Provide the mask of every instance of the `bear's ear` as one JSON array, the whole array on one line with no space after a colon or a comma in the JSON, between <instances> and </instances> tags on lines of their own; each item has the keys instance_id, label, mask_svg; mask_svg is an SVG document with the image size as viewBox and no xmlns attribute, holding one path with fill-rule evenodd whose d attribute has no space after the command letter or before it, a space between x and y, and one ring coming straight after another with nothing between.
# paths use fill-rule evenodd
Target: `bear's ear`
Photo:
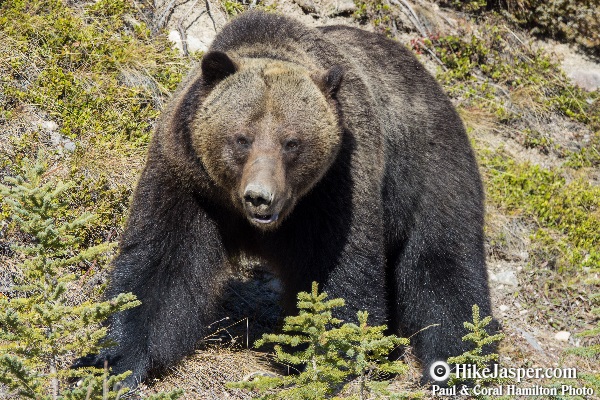
<instances>
[{"instance_id":1,"label":"bear's ear","mask_svg":"<svg viewBox=\"0 0 600 400\"><path fill-rule=\"evenodd\" d=\"M339 65L334 65L325 72L321 72L313 73L311 77L315 83L325 94L330 96L335 97L343 79L344 72L343 68Z\"/></svg>"},{"instance_id":2,"label":"bear's ear","mask_svg":"<svg viewBox=\"0 0 600 400\"><path fill-rule=\"evenodd\" d=\"M237 71L237 67L233 60L225 53L217 51L211 51L204 55L201 62L202 77L205 83L211 86L219 82Z\"/></svg>"}]
</instances>

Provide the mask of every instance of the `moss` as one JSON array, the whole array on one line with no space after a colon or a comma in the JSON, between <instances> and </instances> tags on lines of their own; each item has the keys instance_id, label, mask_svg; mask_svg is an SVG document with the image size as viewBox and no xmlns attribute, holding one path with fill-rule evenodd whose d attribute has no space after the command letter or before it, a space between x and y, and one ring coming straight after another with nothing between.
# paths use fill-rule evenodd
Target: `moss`
<instances>
[{"instance_id":1,"label":"moss","mask_svg":"<svg viewBox=\"0 0 600 400\"><path fill-rule=\"evenodd\" d=\"M10 111L22 104L32 104L43 110L60 125L60 133L71 138L86 137L101 142L120 140L135 145L146 143L152 124L158 113L157 103L175 88L188 65L170 46L165 37L151 38L144 22L137 22L129 13L133 12L132 3L125 0L101 0L86 8L83 14L58 0L45 0L25 1L4 1L0 7L0 36L6 44L0 51L2 58L10 60L9 75L1 81L3 94L0 103L5 118L10 118Z\"/></svg>"},{"instance_id":2,"label":"moss","mask_svg":"<svg viewBox=\"0 0 600 400\"><path fill-rule=\"evenodd\" d=\"M376 31L389 37L391 37L396 28L396 16L393 11L388 2L381 0L371 0L367 1L359 0L355 0L356 10L353 14L354 19L363 24L369 23L374 26Z\"/></svg>"},{"instance_id":3,"label":"moss","mask_svg":"<svg viewBox=\"0 0 600 400\"><path fill-rule=\"evenodd\" d=\"M62 0L7 0L0 3L0 60L0 128L8 138L6 152L0 153L0 167L10 175L20 173L22 160L44 147L49 153L53 167L48 171L49 176L57 175L79 189L70 193L66 201L70 203L69 211L73 216L92 210L98 217L83 232L82 245L88 246L117 239L126 215L134 179L142 163L144 150L152 128L162 106L190 66L191 59L183 57L173 49L162 32L152 37L140 13L139 6L128 0L101 0L80 6ZM56 121L58 134L76 144L75 152L66 151L51 143L50 132L39 127L39 119Z\"/></svg>"},{"instance_id":4,"label":"moss","mask_svg":"<svg viewBox=\"0 0 600 400\"><path fill-rule=\"evenodd\" d=\"M501 151L497 153L483 150L479 152L481 164L486 175L487 191L489 198L508 214L524 217L534 222L535 228L532 237L534 244L534 255L538 262L549 262L562 269L570 267L591 267L600 265L600 193L600 187L591 184L587 179L579 178L568 181L565 177L564 171L548 169L529 163L517 163Z\"/></svg>"},{"instance_id":5,"label":"moss","mask_svg":"<svg viewBox=\"0 0 600 400\"><path fill-rule=\"evenodd\" d=\"M244 12L246 8L245 8L243 4L235 0L224 0L222 3L224 8L227 15L231 17L241 13Z\"/></svg>"}]
</instances>

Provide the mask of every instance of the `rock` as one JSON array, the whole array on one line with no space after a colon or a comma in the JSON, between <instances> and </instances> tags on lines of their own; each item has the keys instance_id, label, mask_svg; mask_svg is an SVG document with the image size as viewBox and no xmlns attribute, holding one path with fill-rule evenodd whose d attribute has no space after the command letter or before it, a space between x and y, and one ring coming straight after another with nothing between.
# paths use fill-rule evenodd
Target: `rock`
<instances>
[{"instance_id":1,"label":"rock","mask_svg":"<svg viewBox=\"0 0 600 400\"><path fill-rule=\"evenodd\" d=\"M41 120L40 127L43 129L49 132L52 132L57 130L58 128L58 124L55 122L51 120L43 120L42 122Z\"/></svg>"},{"instance_id":2,"label":"rock","mask_svg":"<svg viewBox=\"0 0 600 400\"><path fill-rule=\"evenodd\" d=\"M180 30L184 30L188 53L200 51L206 51L212 42L217 32L227 21L227 17L218 1L210 0L206 2L195 2L190 0L176 3L166 0L159 0L155 2L156 10L154 24L159 28L166 27L169 31L168 39L181 51L183 51L183 45Z\"/></svg>"},{"instance_id":3,"label":"rock","mask_svg":"<svg viewBox=\"0 0 600 400\"><path fill-rule=\"evenodd\" d=\"M168 40L173 43L173 44L179 51L183 51L183 49L181 37L178 31L176 30L171 30L168 35Z\"/></svg>"},{"instance_id":4,"label":"rock","mask_svg":"<svg viewBox=\"0 0 600 400\"><path fill-rule=\"evenodd\" d=\"M317 13L317 9L313 1L311 0L294 0L294 4L295 2L303 11L304 12L309 14L313 14Z\"/></svg>"},{"instance_id":5,"label":"rock","mask_svg":"<svg viewBox=\"0 0 600 400\"><path fill-rule=\"evenodd\" d=\"M572 81L576 85L585 90L590 92L594 91L600 87L600 72L591 70L579 69L568 71L567 75Z\"/></svg>"},{"instance_id":6,"label":"rock","mask_svg":"<svg viewBox=\"0 0 600 400\"><path fill-rule=\"evenodd\" d=\"M559 331L554 336L556 340L563 342L568 342L571 335L571 333L567 331Z\"/></svg>"},{"instance_id":7,"label":"rock","mask_svg":"<svg viewBox=\"0 0 600 400\"><path fill-rule=\"evenodd\" d=\"M499 284L516 287L518 284L518 280L515 271L508 270L506 271L501 271L495 274L491 274L490 280L498 283Z\"/></svg>"},{"instance_id":8,"label":"rock","mask_svg":"<svg viewBox=\"0 0 600 400\"><path fill-rule=\"evenodd\" d=\"M334 0L329 3L327 8L328 12L327 11L328 16L332 17L334 16L351 14L357 10L356 4L351 0Z\"/></svg>"},{"instance_id":9,"label":"rock","mask_svg":"<svg viewBox=\"0 0 600 400\"><path fill-rule=\"evenodd\" d=\"M505 312L508 311L509 307L506 305L501 305L500 304L499 309L501 312Z\"/></svg>"},{"instance_id":10,"label":"rock","mask_svg":"<svg viewBox=\"0 0 600 400\"><path fill-rule=\"evenodd\" d=\"M52 144L60 151L65 150L69 152L73 152L76 148L76 144L70 139L66 137L55 131L51 131L50 138Z\"/></svg>"},{"instance_id":11,"label":"rock","mask_svg":"<svg viewBox=\"0 0 600 400\"><path fill-rule=\"evenodd\" d=\"M250 373L243 377L243 381L251 381L258 377L262 376L263 377L276 377L278 376L274 373L267 371L255 371Z\"/></svg>"},{"instance_id":12,"label":"rock","mask_svg":"<svg viewBox=\"0 0 600 400\"><path fill-rule=\"evenodd\" d=\"M191 35L186 35L187 52L192 53L198 51L207 51L212 38L206 38L203 40ZM175 46L179 51L183 52L183 44L180 33L176 29L169 32L168 38Z\"/></svg>"},{"instance_id":13,"label":"rock","mask_svg":"<svg viewBox=\"0 0 600 400\"><path fill-rule=\"evenodd\" d=\"M537 351L543 354L545 354L544 350L542 348L535 338L534 339L533 335L519 328L516 328L516 329L528 343L533 348Z\"/></svg>"},{"instance_id":14,"label":"rock","mask_svg":"<svg viewBox=\"0 0 600 400\"><path fill-rule=\"evenodd\" d=\"M563 57L561 64L562 68L574 84L587 91L593 91L600 88L600 65L597 61L579 53L576 49L571 46L564 44L552 43L552 51Z\"/></svg>"}]
</instances>

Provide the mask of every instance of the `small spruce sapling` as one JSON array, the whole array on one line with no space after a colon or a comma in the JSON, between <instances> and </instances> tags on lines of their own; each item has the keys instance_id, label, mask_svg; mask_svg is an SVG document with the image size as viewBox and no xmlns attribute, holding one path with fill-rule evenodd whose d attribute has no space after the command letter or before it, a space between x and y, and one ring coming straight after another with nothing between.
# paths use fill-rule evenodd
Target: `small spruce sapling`
<instances>
[{"instance_id":1,"label":"small spruce sapling","mask_svg":"<svg viewBox=\"0 0 600 400\"><path fill-rule=\"evenodd\" d=\"M285 364L306 367L298 375L280 376L275 377L259 376L252 381L231 383L229 387L249 389L264 393L261 399L326 399L341 389L344 382L353 377L359 377L360 394L359 399L365 399L368 394L390 394L388 390L389 381L376 382L372 379L381 373L403 373L406 369L406 365L399 361L390 361L386 356L397 346L409 344L407 339L384 335L385 326L372 327L367 325L368 312L358 312L358 324L344 324L332 316L332 309L344 306L344 299L334 299L326 301L327 293L318 293L318 284L313 281L311 293L302 292L298 294L299 315L284 318L283 334L266 334L254 344L256 348L268 343L275 343L275 359ZM289 354L281 345L292 347L302 346L303 350L299 350Z\"/></svg>"},{"instance_id":2,"label":"small spruce sapling","mask_svg":"<svg viewBox=\"0 0 600 400\"><path fill-rule=\"evenodd\" d=\"M59 181L42 182L47 166L41 154L36 162L23 160L24 175L4 178L9 185L0 184L0 192L18 229L29 237L26 243L13 246L16 253L21 255L20 271L6 295L0 294L0 381L14 394L21 398L44 399L115 399L125 392L126 388L115 391L110 389L130 373L107 377L103 370L94 368L68 369L71 358L97 352L108 344L102 341L106 334L106 328L97 325L114 313L140 305L132 293L122 294L107 301L97 302L90 299L74 305L68 294L69 286L77 277L69 272L81 262L101 260L114 245L107 243L82 249L76 233L93 219L93 214L86 213L74 218L69 217L69 204L61 200L73 184ZM82 378L82 384L73 388L62 387L68 378Z\"/></svg>"},{"instance_id":3,"label":"small spruce sapling","mask_svg":"<svg viewBox=\"0 0 600 400\"><path fill-rule=\"evenodd\" d=\"M501 333L493 335L489 335L485 328L492 320L491 315L481 319L478 305L473 305L472 310L473 322L464 322L464 327L471 332L461 338L465 341L473 342L474 348L458 356L448 358L447 362L451 365L463 364L476 365L479 371L489 367L492 362L498 362L499 356L497 353L483 354L483 350L484 346L490 345L503 339L505 335ZM505 383L506 379L500 378L485 378L469 379L457 378L452 375L448 382L448 386L453 386L459 384L485 385L492 384Z\"/></svg>"},{"instance_id":4,"label":"small spruce sapling","mask_svg":"<svg viewBox=\"0 0 600 400\"><path fill-rule=\"evenodd\" d=\"M381 395L389 396L393 394L389 390L389 381L377 379L388 374L401 374L406 372L408 367L404 362L397 360L390 360L388 356L390 352L399 347L409 345L409 340L405 338L400 338L394 335L385 336L386 325L372 326L367 325L368 312L364 311L357 312L358 324L347 323L338 329L331 330L330 335L339 342L339 347L343 349L349 362L350 374L358 377L359 389L358 399L363 400L369 398L371 394L376 396Z\"/></svg>"},{"instance_id":5,"label":"small spruce sapling","mask_svg":"<svg viewBox=\"0 0 600 400\"><path fill-rule=\"evenodd\" d=\"M334 299L325 301L327 293L318 293L318 285L313 283L311 293L302 292L298 293L298 301L299 315L286 317L283 328L284 334L264 334L262 338L255 342L255 347L260 347L267 343L275 343L275 356L278 361L285 364L298 366L305 365L305 369L297 375L277 377L260 376L249 382L238 382L229 384L228 387L256 390L260 392L268 392L278 388L286 389L264 394L261 399L323 399L333 391L335 387L341 384L348 374L347 362L340 354L340 350L337 346L338 341L332 341L327 331L332 327L339 326L342 321L332 316L332 309L344 306L344 299ZM287 352L281 345L292 347L302 346L303 350L299 350L292 353Z\"/></svg>"}]
</instances>

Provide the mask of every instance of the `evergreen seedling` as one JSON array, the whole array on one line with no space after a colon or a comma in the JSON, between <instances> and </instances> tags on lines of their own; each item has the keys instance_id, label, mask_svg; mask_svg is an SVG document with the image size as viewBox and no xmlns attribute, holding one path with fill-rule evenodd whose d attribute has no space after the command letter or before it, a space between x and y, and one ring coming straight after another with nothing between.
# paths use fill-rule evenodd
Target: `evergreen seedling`
<instances>
[{"instance_id":1,"label":"evergreen seedling","mask_svg":"<svg viewBox=\"0 0 600 400\"><path fill-rule=\"evenodd\" d=\"M331 340L328 330L333 327L340 325L342 321L332 316L332 309L344 306L344 299L334 299L325 301L327 293L318 293L318 284L313 282L311 293L302 292L298 293L298 301L299 315L286 317L282 334L265 334L262 338L255 342L255 347L260 347L267 343L274 343L275 356L278 361L292 366L305 366L304 370L297 375L292 375L280 377L270 377L260 376L249 382L230 383L230 387L244 388L267 392L277 388L286 388L280 391L265 394L262 399L323 399L332 392L335 387L340 384L349 373L346 360L340 355L340 350L337 346L337 341ZM293 352L288 352L283 346L303 349Z\"/></svg>"},{"instance_id":2,"label":"evergreen seedling","mask_svg":"<svg viewBox=\"0 0 600 400\"><path fill-rule=\"evenodd\" d=\"M406 372L408 366L400 361L389 360L388 356L391 351L400 346L405 346L409 345L409 340L392 335L385 336L386 325L372 326L367 325L368 314L366 311L358 311L358 325L351 323L344 324L341 328L331 331L330 335L340 342L340 347L344 349L346 357L350 360L349 365L351 374L358 377L359 385L359 400L369 399L369 394L382 395L392 395L388 389L389 381L374 379L389 374L400 374Z\"/></svg>"},{"instance_id":3,"label":"evergreen seedling","mask_svg":"<svg viewBox=\"0 0 600 400\"><path fill-rule=\"evenodd\" d=\"M35 163L24 160L24 172L21 176L4 178L9 185L0 185L0 192L12 215L16 227L29 238L24 243L13 247L22 259L13 283L6 295L0 294L0 382L19 398L44 399L116 399L127 390L114 391L109 389L126 377L128 373L108 378L103 370L91 368L72 370L68 368L73 358L97 352L107 344L102 341L106 334L106 328L97 325L114 313L134 307L140 304L131 293L119 295L107 301L97 302L90 299L74 305L68 294L76 275L70 272L82 262L100 261L113 246L108 243L81 249L77 232L93 219L93 215L86 213L74 218L69 217L69 205L61 200L73 184L57 181L42 182L46 167L41 155ZM68 378L82 378L82 383L74 388L63 387Z\"/></svg>"},{"instance_id":4,"label":"evergreen seedling","mask_svg":"<svg viewBox=\"0 0 600 400\"><path fill-rule=\"evenodd\" d=\"M451 357L446 361L451 365L461 364L476 365L478 370L482 370L489 367L492 362L497 362L500 356L496 353L483 354L483 347L500 341L504 338L504 334L489 335L485 328L492 321L492 317L488 316L482 319L480 317L480 311L478 305L473 305L472 310L473 322L464 322L464 327L471 332L464 336L461 340L472 342L474 346L473 349L455 357ZM502 383L502 380L498 378L482 378L474 380L462 379L458 379L455 377L451 377L448 382L448 387L462 383L468 383L481 385L485 385L495 383Z\"/></svg>"},{"instance_id":5,"label":"evergreen seedling","mask_svg":"<svg viewBox=\"0 0 600 400\"><path fill-rule=\"evenodd\" d=\"M389 382L377 382L372 379L383 373L402 373L407 367L399 361L390 361L386 356L397 346L409 344L407 339L384 335L385 326L367 326L368 313L363 311L358 313L358 324L345 324L341 326L342 321L332 316L332 310L344 306L344 299L334 299L326 301L327 293L318 293L318 284L313 281L311 293L302 292L298 294L299 315L285 318L284 334L266 334L254 344L256 348L268 343L275 343L275 357L279 362L304 368L298 375L280 376L273 377L259 376L249 382L230 383L230 387L250 389L263 393L262 399L322 399L329 398L342 387L343 382L354 377L359 377L360 399L366 399L368 394L391 394L388 390ZM302 348L294 352L288 352L287 348Z\"/></svg>"}]
</instances>

